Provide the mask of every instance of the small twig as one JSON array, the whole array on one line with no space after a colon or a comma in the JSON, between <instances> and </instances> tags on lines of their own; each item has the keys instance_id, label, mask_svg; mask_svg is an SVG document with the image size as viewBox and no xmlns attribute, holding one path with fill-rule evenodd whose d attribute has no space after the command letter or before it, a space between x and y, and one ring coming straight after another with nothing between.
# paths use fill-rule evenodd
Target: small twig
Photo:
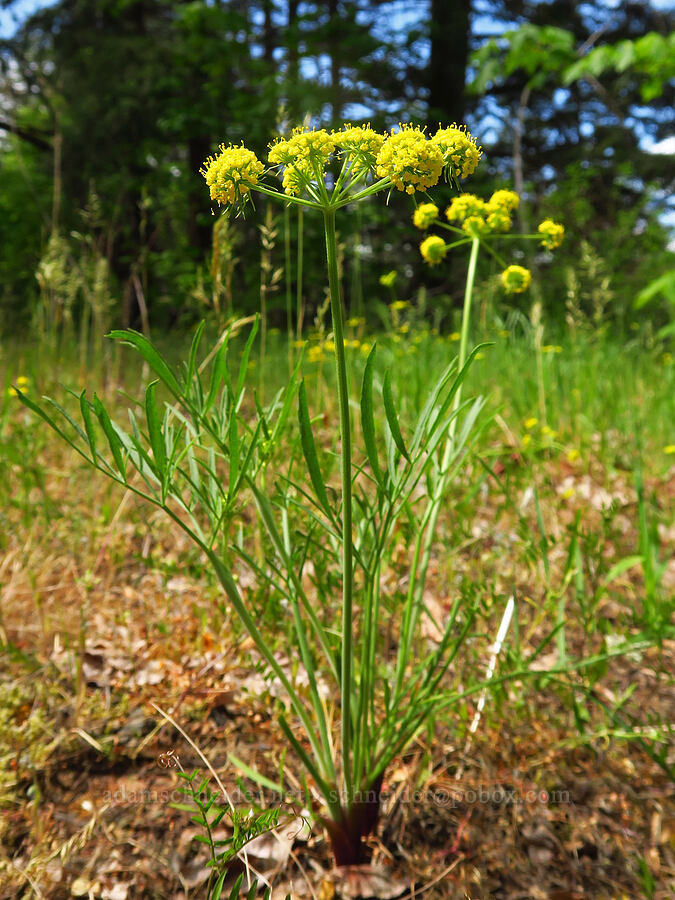
<instances>
[{"instance_id":1,"label":"small twig","mask_svg":"<svg viewBox=\"0 0 675 900\"><path fill-rule=\"evenodd\" d=\"M184 730L173 718L170 714L166 712L152 701L152 706L156 709L158 713L166 719L181 735L198 755L213 777L226 800L232 812L234 812L235 808L227 791L219 777L207 758L196 744Z\"/></svg>"}]
</instances>

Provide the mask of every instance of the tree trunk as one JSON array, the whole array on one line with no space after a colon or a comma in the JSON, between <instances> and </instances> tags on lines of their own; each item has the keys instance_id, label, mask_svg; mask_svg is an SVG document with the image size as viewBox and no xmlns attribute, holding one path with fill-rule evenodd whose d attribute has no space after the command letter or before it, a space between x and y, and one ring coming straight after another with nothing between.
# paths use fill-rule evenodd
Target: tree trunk
<instances>
[{"instance_id":1,"label":"tree trunk","mask_svg":"<svg viewBox=\"0 0 675 900\"><path fill-rule=\"evenodd\" d=\"M465 75L468 62L471 0L430 0L430 55L428 67L427 86L429 91L428 126L433 129L440 123L444 125L463 122L465 110Z\"/></svg>"}]
</instances>

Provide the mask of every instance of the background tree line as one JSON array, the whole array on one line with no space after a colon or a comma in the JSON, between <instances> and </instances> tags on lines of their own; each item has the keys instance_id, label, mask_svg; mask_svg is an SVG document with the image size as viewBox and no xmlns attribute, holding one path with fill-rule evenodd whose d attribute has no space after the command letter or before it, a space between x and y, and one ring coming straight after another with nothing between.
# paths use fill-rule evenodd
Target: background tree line
<instances>
[{"instance_id":1,"label":"background tree line","mask_svg":"<svg viewBox=\"0 0 675 900\"><path fill-rule=\"evenodd\" d=\"M672 15L648 3L628 3L498 0L319 0L59 0L27 18L13 36L0 42L0 319L5 330L57 326L67 321L103 327L106 322L167 324L203 316L205 304L247 313L259 307L262 274L272 314L284 306L281 268L296 257L297 223L260 207L236 227L212 216L199 166L220 141L245 142L261 154L276 132L304 120L328 126L365 119L383 129L401 120L429 123L465 121L485 148L485 160L467 190L479 193L514 184L526 197L519 225L527 230L546 214L565 222L569 237L541 294L552 313L577 305L577 314L607 318L627 327L637 291L667 267L668 230L659 217L671 183L673 157L645 152L644 145L672 134L674 115ZM355 247L354 264L343 272L347 305L370 309L377 297L387 298L378 277L395 268L400 296L406 298L424 281L444 313L451 314L456 292L453 268L423 271L405 199L393 196L388 210L374 204L341 238ZM305 299L310 319L324 299L312 293L312 269L323 251L310 216L305 218ZM3 8L17 8L17 0L1 0ZM258 228L263 228L263 269Z\"/></svg>"}]
</instances>

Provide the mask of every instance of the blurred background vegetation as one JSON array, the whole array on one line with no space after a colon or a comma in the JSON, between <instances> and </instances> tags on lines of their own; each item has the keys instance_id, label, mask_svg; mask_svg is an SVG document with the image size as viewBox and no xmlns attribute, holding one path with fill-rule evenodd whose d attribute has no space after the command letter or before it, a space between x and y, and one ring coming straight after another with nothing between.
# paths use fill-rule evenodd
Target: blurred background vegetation
<instances>
[{"instance_id":1,"label":"blurred background vegetation","mask_svg":"<svg viewBox=\"0 0 675 900\"><path fill-rule=\"evenodd\" d=\"M262 200L242 223L213 216L199 166L221 141L244 142L261 155L276 133L304 121L323 126L367 120L380 129L404 120L435 125L465 121L486 152L481 167L466 189L481 194L512 185L524 195L519 226L531 231L545 215L565 223L568 239L554 258L523 256L535 270L534 299L541 300L548 320L602 327L622 335L643 328L668 335L675 307L670 244L675 213L669 191L674 166L669 150L675 122L673 13L663 3L548 0L370 0L60 0L50 3L1 0L3 36L0 40L0 330L15 337L62 331L94 336L114 324L170 329L212 315L218 323L232 313L250 314L265 300L271 324L285 324L286 304L297 295L297 213L268 209ZM378 301L422 298L441 329L452 327L463 289L464 258L433 270L423 269L408 198L394 196L388 208L376 201L343 220L343 292L348 311L377 320ZM304 276L300 290L305 323L311 325L324 300L321 223L304 216ZM526 313L533 296L519 300Z\"/></svg>"}]
</instances>

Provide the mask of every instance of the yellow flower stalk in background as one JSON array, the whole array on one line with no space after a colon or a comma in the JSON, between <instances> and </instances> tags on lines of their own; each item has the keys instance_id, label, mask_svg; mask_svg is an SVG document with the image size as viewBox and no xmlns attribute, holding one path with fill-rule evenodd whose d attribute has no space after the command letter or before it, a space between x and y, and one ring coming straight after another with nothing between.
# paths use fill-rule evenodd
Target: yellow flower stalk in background
<instances>
[{"instance_id":1,"label":"yellow flower stalk in background","mask_svg":"<svg viewBox=\"0 0 675 900\"><path fill-rule=\"evenodd\" d=\"M548 250L553 250L560 246L564 236L564 225L555 222L549 218L540 223L537 230L542 235L541 246Z\"/></svg>"},{"instance_id":2,"label":"yellow flower stalk in background","mask_svg":"<svg viewBox=\"0 0 675 900\"><path fill-rule=\"evenodd\" d=\"M424 230L431 226L438 218L439 208L433 203L421 203L415 210L413 216L413 223L418 228Z\"/></svg>"},{"instance_id":3,"label":"yellow flower stalk in background","mask_svg":"<svg viewBox=\"0 0 675 900\"><path fill-rule=\"evenodd\" d=\"M511 294L522 293L526 290L531 282L531 272L527 269L518 265L510 265L501 273L500 280L506 292Z\"/></svg>"},{"instance_id":4,"label":"yellow flower stalk in background","mask_svg":"<svg viewBox=\"0 0 675 900\"><path fill-rule=\"evenodd\" d=\"M423 257L431 266L439 264L445 257L447 252L447 248L444 240L437 235L431 235L424 240L420 246L420 251Z\"/></svg>"}]
</instances>

